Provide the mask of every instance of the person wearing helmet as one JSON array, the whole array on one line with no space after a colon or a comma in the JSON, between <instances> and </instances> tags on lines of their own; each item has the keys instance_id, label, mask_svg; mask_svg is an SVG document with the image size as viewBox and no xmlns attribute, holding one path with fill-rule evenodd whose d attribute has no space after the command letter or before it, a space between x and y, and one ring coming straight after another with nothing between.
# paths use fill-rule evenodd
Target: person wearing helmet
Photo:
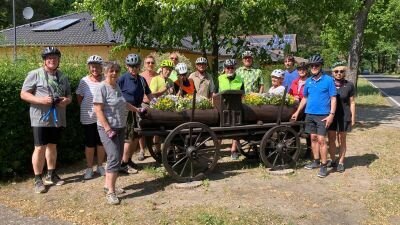
<instances>
[{"instance_id":1,"label":"person wearing helmet","mask_svg":"<svg viewBox=\"0 0 400 225\"><path fill-rule=\"evenodd\" d=\"M131 173L137 173L137 166L132 160L132 154L136 151L138 147L138 142L140 148L139 155L139 159L144 160L144 140L140 138L138 134L134 132L134 128L137 127L137 123L138 121L137 117L137 113L140 113L146 109L141 108L142 103L145 95L150 99L154 98L146 81L139 73L141 64L141 60L139 55L135 54L130 54L126 57L125 61L127 72L117 79L117 83L121 90L122 94L126 101L138 109L140 111L136 112L130 111L128 114L125 135L125 139L124 150L121 164L121 168L120 172L128 174Z\"/></svg>"},{"instance_id":2,"label":"person wearing helmet","mask_svg":"<svg viewBox=\"0 0 400 225\"><path fill-rule=\"evenodd\" d=\"M172 94L174 93L173 86L174 88L174 83L169 77L174 68L174 63L170 60L166 59L168 60L163 60L160 65L161 70L160 75L157 76L152 79L150 86L150 88L154 96L157 97L161 96L165 94Z\"/></svg>"},{"instance_id":3,"label":"person wearing helmet","mask_svg":"<svg viewBox=\"0 0 400 225\"><path fill-rule=\"evenodd\" d=\"M97 173L102 176L105 176L105 171L102 165L104 161L105 157L105 152L100 139L97 129L97 120L96 115L94 111L93 98L95 90L99 87L101 83L104 79L102 72L102 68L103 60L100 56L96 55L92 55L87 59L87 63L89 71L89 74L83 77L80 81L76 92L78 104L80 105L80 122L83 124L84 132L85 154L87 167L84 173L83 177L85 180L92 179L94 174L93 170L93 166L94 156L95 150L97 150Z\"/></svg>"},{"instance_id":4,"label":"person wearing helmet","mask_svg":"<svg viewBox=\"0 0 400 225\"><path fill-rule=\"evenodd\" d=\"M182 96L182 97L188 94L191 95L193 95L195 90L195 88L193 80L187 78L188 70L187 65L184 63L178 63L175 69L177 72L179 77L178 78L174 83L174 90L176 94L177 92L177 96Z\"/></svg>"},{"instance_id":5,"label":"person wearing helmet","mask_svg":"<svg viewBox=\"0 0 400 225\"><path fill-rule=\"evenodd\" d=\"M198 96L202 96L207 98L211 98L213 94L214 92L215 94L215 87L214 82L211 75L207 73L207 66L208 62L206 58L204 57L200 57L196 59L195 63L196 71L192 73L189 75L189 79L192 79L194 83L197 95Z\"/></svg>"},{"instance_id":6,"label":"person wearing helmet","mask_svg":"<svg viewBox=\"0 0 400 225\"><path fill-rule=\"evenodd\" d=\"M172 52L171 54L170 52L169 58L173 63L173 70L172 70L170 75L169 76L170 79L174 82L178 79L178 75L176 70L174 70L174 69L179 62L179 57L177 52Z\"/></svg>"},{"instance_id":7,"label":"person wearing helmet","mask_svg":"<svg viewBox=\"0 0 400 225\"><path fill-rule=\"evenodd\" d=\"M347 132L351 132L351 128L355 123L355 113L356 109L355 102L355 88L352 82L345 79L347 69L347 65L346 61L340 61L333 64L332 69L335 84L337 92L337 106L333 121L333 122L328 129L329 149L331 160L331 167L336 168L336 171L341 172L345 172L344 162L346 151L346 140ZM339 150L339 157L337 161L335 156L336 152L336 137L338 138Z\"/></svg>"},{"instance_id":8,"label":"person wearing helmet","mask_svg":"<svg viewBox=\"0 0 400 225\"><path fill-rule=\"evenodd\" d=\"M45 47L42 52L43 66L39 68L29 72L24 81L20 94L21 99L30 103L30 114L31 126L33 130L34 142L34 149L32 157L32 162L34 174L34 189L35 193L42 193L47 192L44 184L53 185L61 185L65 182L60 178L55 171L56 167L57 153L57 145L61 137L61 129L66 126L66 106L72 102L70 84L68 78L58 69L60 61L61 53L56 47ZM42 176L45 163L47 163L47 174L43 184Z\"/></svg>"},{"instance_id":9,"label":"person wearing helmet","mask_svg":"<svg viewBox=\"0 0 400 225\"><path fill-rule=\"evenodd\" d=\"M327 176L327 146L325 138L327 132L327 128L332 124L336 109L336 95L337 93L334 81L331 76L324 74L322 70L323 58L319 55L313 55L308 62L310 67L311 77L307 79L303 91L303 97L297 110L292 116L292 120L297 120L299 114L304 107L305 107L306 118L305 119L306 123L305 132L311 134L312 148L314 160L305 166L306 169L312 169L320 167L318 177L322 178Z\"/></svg>"},{"instance_id":10,"label":"person wearing helmet","mask_svg":"<svg viewBox=\"0 0 400 225\"><path fill-rule=\"evenodd\" d=\"M284 76L283 85L286 89L288 89L290 88L293 81L298 78L299 75L297 70L295 66L295 58L291 55L289 55L284 58L284 65L286 69L285 72Z\"/></svg>"},{"instance_id":11,"label":"person wearing helmet","mask_svg":"<svg viewBox=\"0 0 400 225\"><path fill-rule=\"evenodd\" d=\"M271 87L268 91L268 94L272 96L275 95L280 95L282 96L284 94L285 88L282 84L283 81L284 71L280 69L276 69L272 71L271 76L271 82L272 86Z\"/></svg>"},{"instance_id":12,"label":"person wearing helmet","mask_svg":"<svg viewBox=\"0 0 400 225\"><path fill-rule=\"evenodd\" d=\"M242 58L243 66L238 68L235 73L242 77L244 83L245 93L252 93L250 92L259 93L263 93L264 91L264 83L262 75L262 71L253 67L253 52L249 51L245 51L244 53L243 51Z\"/></svg>"},{"instance_id":13,"label":"person wearing helmet","mask_svg":"<svg viewBox=\"0 0 400 225\"><path fill-rule=\"evenodd\" d=\"M218 86L215 90L220 92L228 90L243 90L244 92L244 84L242 78L235 73L236 67L236 60L234 59L227 59L224 63L224 73L218 76ZM234 160L238 160L239 158L239 154L237 146L239 145L239 141L238 140L234 140L232 141L231 152L231 159Z\"/></svg>"},{"instance_id":14,"label":"person wearing helmet","mask_svg":"<svg viewBox=\"0 0 400 225\"><path fill-rule=\"evenodd\" d=\"M224 73L218 76L218 87L217 89L219 93L220 92L227 90L244 90L244 84L242 78L235 73L236 69L236 60L234 59L226 59L224 63Z\"/></svg>"}]
</instances>

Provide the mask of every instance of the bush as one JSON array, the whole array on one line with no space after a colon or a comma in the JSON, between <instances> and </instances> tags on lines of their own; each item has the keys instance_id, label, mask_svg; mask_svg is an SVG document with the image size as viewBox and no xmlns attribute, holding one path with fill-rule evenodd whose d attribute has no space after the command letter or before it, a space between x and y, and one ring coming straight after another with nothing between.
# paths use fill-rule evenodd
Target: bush
<instances>
[{"instance_id":1,"label":"bush","mask_svg":"<svg viewBox=\"0 0 400 225\"><path fill-rule=\"evenodd\" d=\"M28 71L38 68L42 63L40 57L27 55L20 58L15 64L9 59L0 59L0 100L1 104L0 111L0 140L1 144L0 151L0 178L3 179L11 175L23 175L32 172L31 157L33 149L33 139L32 130L30 126L29 111L29 104L20 99L20 91L24 80ZM67 126L62 133L62 139L58 148L58 158L57 163L61 166L83 158L83 134L81 125L79 119L79 107L76 100L75 91L80 80L87 72L85 63L76 63L79 62L85 62L85 59L73 59L63 55L60 66L60 70L69 78L73 95L73 101L67 108Z\"/></svg>"}]
</instances>

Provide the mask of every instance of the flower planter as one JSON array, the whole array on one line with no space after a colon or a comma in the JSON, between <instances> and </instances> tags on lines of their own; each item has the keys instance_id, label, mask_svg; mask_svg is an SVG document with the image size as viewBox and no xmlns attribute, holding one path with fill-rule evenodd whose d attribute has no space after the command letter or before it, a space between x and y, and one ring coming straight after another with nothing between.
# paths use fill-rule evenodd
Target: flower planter
<instances>
[{"instance_id":1,"label":"flower planter","mask_svg":"<svg viewBox=\"0 0 400 225\"><path fill-rule=\"evenodd\" d=\"M275 123L277 120L280 106L272 105L267 105L255 106L243 104L243 118L244 122L248 124L251 123L256 123L259 121L261 121L265 123ZM284 122L288 122L290 119L296 108L293 106L283 106L281 117L281 121Z\"/></svg>"},{"instance_id":2,"label":"flower planter","mask_svg":"<svg viewBox=\"0 0 400 225\"><path fill-rule=\"evenodd\" d=\"M139 126L142 128L154 127L158 127L163 126L167 128L172 128L186 122L190 122L192 114L192 110L184 110L180 112L161 111L156 109L148 109L147 113L139 120ZM204 110L196 109L194 112L194 118L193 122L200 122L205 124L209 126L214 126L219 124L219 117L217 109L208 109Z\"/></svg>"}]
</instances>

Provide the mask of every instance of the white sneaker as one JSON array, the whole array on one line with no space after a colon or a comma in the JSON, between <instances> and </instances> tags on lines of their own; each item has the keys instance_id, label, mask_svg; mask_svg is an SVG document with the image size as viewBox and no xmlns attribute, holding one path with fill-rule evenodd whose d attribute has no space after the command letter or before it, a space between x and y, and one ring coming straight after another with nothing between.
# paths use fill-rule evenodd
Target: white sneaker
<instances>
[{"instance_id":1,"label":"white sneaker","mask_svg":"<svg viewBox=\"0 0 400 225\"><path fill-rule=\"evenodd\" d=\"M101 176L105 176L105 170L103 166L97 166L97 168L96 172Z\"/></svg>"},{"instance_id":2,"label":"white sneaker","mask_svg":"<svg viewBox=\"0 0 400 225\"><path fill-rule=\"evenodd\" d=\"M84 175L84 179L87 180L88 180L93 178L93 169L91 168L87 168L85 171Z\"/></svg>"}]
</instances>

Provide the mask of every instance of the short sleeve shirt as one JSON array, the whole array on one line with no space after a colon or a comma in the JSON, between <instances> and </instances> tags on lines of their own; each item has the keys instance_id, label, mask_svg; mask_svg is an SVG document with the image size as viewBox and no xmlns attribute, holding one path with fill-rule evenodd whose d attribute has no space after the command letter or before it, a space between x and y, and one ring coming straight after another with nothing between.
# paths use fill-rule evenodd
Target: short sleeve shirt
<instances>
[{"instance_id":1,"label":"short sleeve shirt","mask_svg":"<svg viewBox=\"0 0 400 225\"><path fill-rule=\"evenodd\" d=\"M284 76L283 85L284 87L288 87L288 90L291 86L292 82L298 78L299 77L297 69L294 70L290 72L287 70L285 71Z\"/></svg>"},{"instance_id":2,"label":"short sleeve shirt","mask_svg":"<svg viewBox=\"0 0 400 225\"><path fill-rule=\"evenodd\" d=\"M244 82L245 93L252 93L250 92L258 93L261 85L264 85L264 83L261 70L252 68L249 69L243 66L244 67L241 67L236 70L236 74L240 76Z\"/></svg>"},{"instance_id":3,"label":"short sleeve shirt","mask_svg":"<svg viewBox=\"0 0 400 225\"><path fill-rule=\"evenodd\" d=\"M345 122L346 121L351 121L351 117L350 104L350 97L353 97L355 93L355 88L353 83L349 81L345 80L344 85L337 89L337 106L335 116L335 118L343 118Z\"/></svg>"},{"instance_id":4,"label":"short sleeve shirt","mask_svg":"<svg viewBox=\"0 0 400 225\"><path fill-rule=\"evenodd\" d=\"M69 81L67 77L57 70L56 75L50 75L45 72L44 68L40 68L29 72L24 82L22 87L22 91L26 91L32 93L34 96L41 97L53 96L57 95L61 97L66 97L71 96L71 91ZM62 107L56 106L56 109L58 122L59 123L55 124L53 115L50 115L48 120L46 121L41 120L41 117L46 114L50 110L51 106L44 105L38 104L30 104L30 118L32 127L53 127L57 126L62 127L66 127L66 107Z\"/></svg>"},{"instance_id":5,"label":"short sleeve shirt","mask_svg":"<svg viewBox=\"0 0 400 225\"><path fill-rule=\"evenodd\" d=\"M322 115L327 115L330 113L330 109L331 97L336 96L337 93L335 85L332 77L323 73L318 79L315 79L314 76L307 79L303 91L303 95L307 98L307 102L305 110L305 113L309 114Z\"/></svg>"},{"instance_id":6,"label":"short sleeve shirt","mask_svg":"<svg viewBox=\"0 0 400 225\"><path fill-rule=\"evenodd\" d=\"M207 73L203 76L200 75L197 71L190 74L189 79L192 79L194 83L196 91L198 96L202 96L208 98L210 98L212 93L215 92L215 87L214 82L211 76L208 74Z\"/></svg>"},{"instance_id":7,"label":"short sleeve shirt","mask_svg":"<svg viewBox=\"0 0 400 225\"><path fill-rule=\"evenodd\" d=\"M277 87L271 87L268 92L268 94L273 95L283 95L285 90L285 87L283 86L279 86Z\"/></svg>"},{"instance_id":8,"label":"short sleeve shirt","mask_svg":"<svg viewBox=\"0 0 400 225\"><path fill-rule=\"evenodd\" d=\"M161 91L164 88L168 85L169 87L173 87L173 81L170 79L169 78L165 79L162 75L157 75L159 76L154 77L151 82L150 87L151 92L154 93Z\"/></svg>"},{"instance_id":9,"label":"short sleeve shirt","mask_svg":"<svg viewBox=\"0 0 400 225\"><path fill-rule=\"evenodd\" d=\"M133 76L129 73L128 72L118 78L117 82L119 86L126 101L136 107L140 107L142 102L143 102L144 95L147 95L151 93L149 86L148 86L146 81L143 77L139 75Z\"/></svg>"},{"instance_id":10,"label":"short sleeve shirt","mask_svg":"<svg viewBox=\"0 0 400 225\"><path fill-rule=\"evenodd\" d=\"M90 80L89 76L85 76L85 77L81 79L75 94L82 96L83 98L80 107L80 122L83 124L92 124L97 122L97 120L93 105L93 96L95 92L96 89L100 86L101 82L95 82L91 80Z\"/></svg>"},{"instance_id":11,"label":"short sleeve shirt","mask_svg":"<svg viewBox=\"0 0 400 225\"><path fill-rule=\"evenodd\" d=\"M103 110L105 117L109 124L113 128L124 128L126 125L128 111L126 107L127 104L118 85L117 84L115 88L103 81L100 85L96 90L93 99L93 103L99 103L103 104ZM99 126L103 126L98 119L97 124Z\"/></svg>"}]
</instances>

